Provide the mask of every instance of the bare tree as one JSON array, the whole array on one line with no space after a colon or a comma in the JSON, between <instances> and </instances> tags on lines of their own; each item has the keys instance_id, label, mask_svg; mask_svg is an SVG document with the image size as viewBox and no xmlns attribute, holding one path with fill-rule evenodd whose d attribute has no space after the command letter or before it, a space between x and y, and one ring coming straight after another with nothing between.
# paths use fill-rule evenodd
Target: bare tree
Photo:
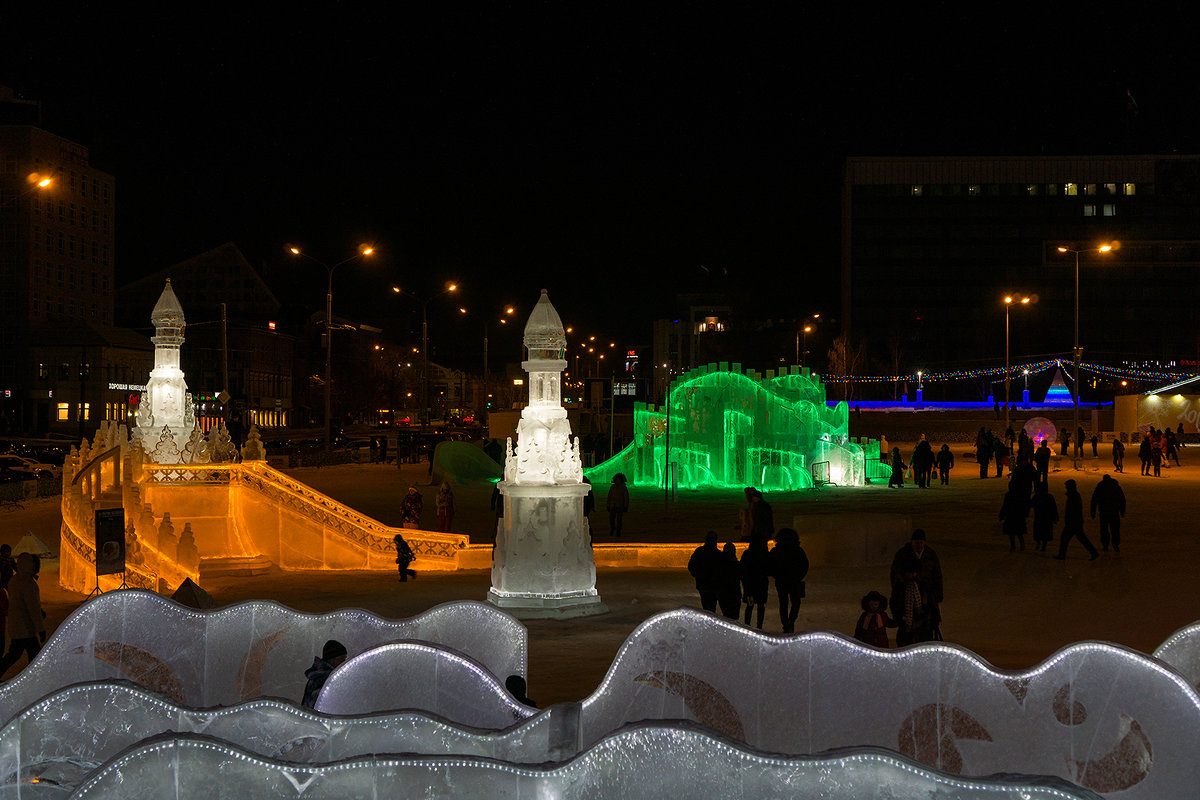
<instances>
[{"instance_id":1,"label":"bare tree","mask_svg":"<svg viewBox=\"0 0 1200 800\"><path fill-rule=\"evenodd\" d=\"M843 391L843 399L849 401L853 395L853 377L862 365L865 355L865 346L862 341L852 342L847 334L842 334L834 339L828 352L829 369L831 373L842 377Z\"/></svg>"}]
</instances>

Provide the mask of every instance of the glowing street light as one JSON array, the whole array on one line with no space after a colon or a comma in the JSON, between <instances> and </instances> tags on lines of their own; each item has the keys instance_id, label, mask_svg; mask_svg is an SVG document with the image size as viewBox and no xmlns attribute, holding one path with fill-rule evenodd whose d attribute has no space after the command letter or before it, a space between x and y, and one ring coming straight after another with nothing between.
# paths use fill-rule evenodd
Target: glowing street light
<instances>
[{"instance_id":1,"label":"glowing street light","mask_svg":"<svg viewBox=\"0 0 1200 800\"><path fill-rule=\"evenodd\" d=\"M1080 254L1090 252L1107 253L1114 249L1113 244L1105 244L1096 248L1076 249L1060 246L1056 248L1060 253L1074 253L1075 287L1074 333L1074 344L1073 353L1075 390L1074 395L1072 435L1078 438L1079 426L1079 394L1081 385L1079 367L1081 355L1079 337L1080 263ZM1080 466L1079 458L1077 454L1082 453L1082 442L1076 441L1073 453L1073 463L1074 469L1078 470Z\"/></svg>"},{"instance_id":2,"label":"glowing street light","mask_svg":"<svg viewBox=\"0 0 1200 800\"><path fill-rule=\"evenodd\" d=\"M448 282L442 290L422 299L409 291L409 295L422 303L422 418L422 428L428 425L430 414L430 410L428 406L429 391L428 378L428 338L427 315L428 303L432 300L445 294L456 292L460 286L453 282ZM392 286L392 292L399 295L403 293L402 287Z\"/></svg>"},{"instance_id":3,"label":"glowing street light","mask_svg":"<svg viewBox=\"0 0 1200 800\"><path fill-rule=\"evenodd\" d=\"M325 452L331 450L332 432L331 395L331 357L333 324L332 319L332 281L334 271L339 267L354 260L371 256L376 251L373 246L364 243L360 245L355 254L337 263L330 265L304 252L294 245L287 248L293 255L310 260L326 268L328 274L326 316L326 355L324 405L325 429Z\"/></svg>"},{"instance_id":4,"label":"glowing street light","mask_svg":"<svg viewBox=\"0 0 1200 800\"><path fill-rule=\"evenodd\" d=\"M1018 297L1011 295L1006 295L1003 299L1005 307L1005 332L1005 414L1006 432L1010 425L1010 368L1010 310L1014 302L1023 305L1027 305L1031 302L1031 298L1027 296Z\"/></svg>"}]
</instances>

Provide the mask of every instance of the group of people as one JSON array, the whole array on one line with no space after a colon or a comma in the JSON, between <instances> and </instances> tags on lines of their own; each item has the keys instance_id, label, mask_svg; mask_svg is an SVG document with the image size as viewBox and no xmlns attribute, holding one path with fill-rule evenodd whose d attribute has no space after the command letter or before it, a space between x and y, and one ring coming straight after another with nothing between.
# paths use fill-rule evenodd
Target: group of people
<instances>
[{"instance_id":1,"label":"group of people","mask_svg":"<svg viewBox=\"0 0 1200 800\"><path fill-rule=\"evenodd\" d=\"M896 643L898 647L942 639L940 606L943 601L943 589L941 565L936 553L926 545L926 535L923 529L915 529L910 540L894 556L890 571L891 581L891 600L873 589L861 599L862 612L855 626L854 638L880 648L890 647L887 628L897 628ZM894 616L888 614L889 602Z\"/></svg>"},{"instance_id":2,"label":"group of people","mask_svg":"<svg viewBox=\"0 0 1200 800\"><path fill-rule=\"evenodd\" d=\"M891 459L891 473L888 484L889 488L902 488L906 471L911 471L918 488L927 488L932 485L933 479L940 478L941 485L949 485L950 470L954 467L954 456L947 444L943 444L938 452L934 452L931 445L923 436L914 449L909 464L905 464L898 447L892 448Z\"/></svg>"},{"instance_id":3,"label":"group of people","mask_svg":"<svg viewBox=\"0 0 1200 800\"><path fill-rule=\"evenodd\" d=\"M1028 478L1029 470L1025 464L1019 464L1010 482L999 512L1004 534L1009 538L1011 552L1025 549L1025 536L1030 512L1033 518L1033 538L1036 550L1045 551L1054 537L1054 527L1060 520L1056 499L1049 491L1046 481L1036 476L1031 482ZM1120 552L1120 526L1126 511L1126 499L1118 481L1107 473L1092 491L1090 511L1093 520L1099 516L1101 549L1106 552L1111 545L1115 552ZM1070 540L1075 537L1088 552L1092 561L1099 557L1099 552L1084 532L1083 500L1075 480L1069 479L1064 483L1065 495L1062 531L1058 551L1054 559L1065 560Z\"/></svg>"},{"instance_id":4,"label":"group of people","mask_svg":"<svg viewBox=\"0 0 1200 800\"><path fill-rule=\"evenodd\" d=\"M1183 433L1181 422L1177 433L1168 427L1164 431L1151 427L1148 433L1142 440L1139 446L1138 454L1141 465L1141 476L1161 477L1161 468L1165 463L1168 467L1173 459L1176 466L1180 466L1178 450L1182 445ZM1114 463L1117 458L1114 453Z\"/></svg>"},{"instance_id":5,"label":"group of people","mask_svg":"<svg viewBox=\"0 0 1200 800\"><path fill-rule=\"evenodd\" d=\"M0 545L0 644L6 634L10 637L9 649L0 660L0 676L19 660L23 653L30 663L46 641L46 613L42 610L38 582L41 563L39 557L25 551L13 558L11 545Z\"/></svg>"}]
</instances>

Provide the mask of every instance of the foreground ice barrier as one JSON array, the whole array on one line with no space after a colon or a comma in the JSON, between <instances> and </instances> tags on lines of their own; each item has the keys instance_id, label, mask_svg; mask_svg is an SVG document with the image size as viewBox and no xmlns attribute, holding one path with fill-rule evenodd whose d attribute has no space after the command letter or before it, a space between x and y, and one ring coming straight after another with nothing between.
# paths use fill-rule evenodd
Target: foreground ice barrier
<instances>
[{"instance_id":1,"label":"foreground ice barrier","mask_svg":"<svg viewBox=\"0 0 1200 800\"><path fill-rule=\"evenodd\" d=\"M151 592L130 590L106 593L84 604L66 619L30 666L0 687L0 720L5 720L45 695L68 684L109 679L128 679L160 693L181 704L196 706L227 705L262 696L279 696L299 703L305 686L304 672L329 638L341 641L352 656L384 643L404 639L444 645L473 659L501 681L511 674L527 675L527 631L521 623L486 604L468 601L442 604L408 620L386 620L363 610L347 609L319 615L303 614L270 601L253 601L208 611L189 609Z\"/></svg>"},{"instance_id":2,"label":"foreground ice barrier","mask_svg":"<svg viewBox=\"0 0 1200 800\"><path fill-rule=\"evenodd\" d=\"M792 637L766 636L697 610L683 609L650 617L626 640L600 688L581 704L581 745L585 748L626 724L646 720L692 720L733 739L772 752L804 754L853 745L890 748L931 767L964 776L1002 772L1055 775L1103 793L1123 792L1121 798L1189 797L1200 783L1200 695L1172 669L1145 655L1114 645L1087 642L1069 646L1034 668L1017 672L999 671L962 647L934 643L898 650L876 650L836 634L815 632Z\"/></svg>"},{"instance_id":3,"label":"foreground ice barrier","mask_svg":"<svg viewBox=\"0 0 1200 800\"><path fill-rule=\"evenodd\" d=\"M220 741L194 736L169 737L145 743L105 765L72 796L80 800L143 797L165 800L203 797L207 800L281 798L344 800L348 797L510 797L515 798L752 797L957 798L961 800L1097 800L1097 794L1056 780L1009 775L980 779L962 779L925 769L903 758L864 748L816 757L790 758L761 754L690 729L641 726L614 734L569 763L545 768L509 765L479 758L401 757L373 756L327 765L301 766L258 757Z\"/></svg>"},{"instance_id":4,"label":"foreground ice barrier","mask_svg":"<svg viewBox=\"0 0 1200 800\"><path fill-rule=\"evenodd\" d=\"M481 728L500 729L534 715L537 710L516 702L499 681L477 662L447 649L418 642L406 641L381 645L348 660L329 675L316 704L316 710L326 714L351 716L383 711L412 709L429 712L457 724Z\"/></svg>"},{"instance_id":5,"label":"foreground ice barrier","mask_svg":"<svg viewBox=\"0 0 1200 800\"><path fill-rule=\"evenodd\" d=\"M1200 621L1180 629L1167 638L1153 653L1154 657L1168 664L1178 672L1194 687L1200 689Z\"/></svg>"},{"instance_id":6,"label":"foreground ice barrier","mask_svg":"<svg viewBox=\"0 0 1200 800\"><path fill-rule=\"evenodd\" d=\"M557 731L557 719L577 723L576 716L552 709L504 731L487 731L458 726L424 713L373 714L354 717L330 717L274 699L261 699L226 708L196 709L180 706L156 694L124 681L73 685L45 697L9 721L0 732L0 797L17 785L59 788L60 796L66 796L102 764L143 740L169 733L202 733L266 758L302 763L324 763L376 753L477 756L516 763L538 763L567 760L577 755L575 734ZM572 743L566 752L554 749L558 740Z\"/></svg>"}]
</instances>

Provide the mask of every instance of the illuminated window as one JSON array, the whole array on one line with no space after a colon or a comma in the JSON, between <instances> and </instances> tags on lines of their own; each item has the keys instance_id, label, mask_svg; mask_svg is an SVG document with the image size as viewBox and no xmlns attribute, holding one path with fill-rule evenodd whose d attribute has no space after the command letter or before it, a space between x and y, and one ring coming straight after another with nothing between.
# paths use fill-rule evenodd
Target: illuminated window
<instances>
[{"instance_id":1,"label":"illuminated window","mask_svg":"<svg viewBox=\"0 0 1200 800\"><path fill-rule=\"evenodd\" d=\"M1104 204L1102 207L1102 215L1107 217L1111 217L1116 215L1116 206L1113 204Z\"/></svg>"},{"instance_id":2,"label":"illuminated window","mask_svg":"<svg viewBox=\"0 0 1200 800\"><path fill-rule=\"evenodd\" d=\"M1058 195L1059 184L1047 184L1045 187L1045 191L1047 195Z\"/></svg>"},{"instance_id":3,"label":"illuminated window","mask_svg":"<svg viewBox=\"0 0 1200 800\"><path fill-rule=\"evenodd\" d=\"M979 196L981 193L981 189L980 185L968 185L968 196Z\"/></svg>"},{"instance_id":4,"label":"illuminated window","mask_svg":"<svg viewBox=\"0 0 1200 800\"><path fill-rule=\"evenodd\" d=\"M911 185L911 195L914 197L921 197L923 194L923 185Z\"/></svg>"},{"instance_id":5,"label":"illuminated window","mask_svg":"<svg viewBox=\"0 0 1200 800\"><path fill-rule=\"evenodd\" d=\"M1096 206L1092 204L1085 204L1083 207L1083 216L1088 217L1094 217L1096 214Z\"/></svg>"},{"instance_id":6,"label":"illuminated window","mask_svg":"<svg viewBox=\"0 0 1200 800\"><path fill-rule=\"evenodd\" d=\"M1128 196L1132 196L1136 194L1136 184L1131 182L1123 184L1123 193Z\"/></svg>"},{"instance_id":7,"label":"illuminated window","mask_svg":"<svg viewBox=\"0 0 1200 800\"><path fill-rule=\"evenodd\" d=\"M1097 191L1097 184L1090 183L1084 185L1084 194L1087 195L1092 196L1096 195Z\"/></svg>"},{"instance_id":8,"label":"illuminated window","mask_svg":"<svg viewBox=\"0 0 1200 800\"><path fill-rule=\"evenodd\" d=\"M1074 196L1078 195L1078 185L1074 183L1064 183L1064 188L1063 195Z\"/></svg>"},{"instance_id":9,"label":"illuminated window","mask_svg":"<svg viewBox=\"0 0 1200 800\"><path fill-rule=\"evenodd\" d=\"M81 403L79 406L79 412L78 421L83 422L90 420L90 404L86 403Z\"/></svg>"},{"instance_id":10,"label":"illuminated window","mask_svg":"<svg viewBox=\"0 0 1200 800\"><path fill-rule=\"evenodd\" d=\"M1104 192L1109 195L1115 195L1117 192L1117 185L1114 183L1105 183L1103 187Z\"/></svg>"},{"instance_id":11,"label":"illuminated window","mask_svg":"<svg viewBox=\"0 0 1200 800\"><path fill-rule=\"evenodd\" d=\"M1028 184L1026 188L1025 192L1027 196L1037 196L1039 192L1039 186L1036 184Z\"/></svg>"},{"instance_id":12,"label":"illuminated window","mask_svg":"<svg viewBox=\"0 0 1200 800\"><path fill-rule=\"evenodd\" d=\"M66 403L57 403L57 421L70 421L70 404Z\"/></svg>"}]
</instances>

